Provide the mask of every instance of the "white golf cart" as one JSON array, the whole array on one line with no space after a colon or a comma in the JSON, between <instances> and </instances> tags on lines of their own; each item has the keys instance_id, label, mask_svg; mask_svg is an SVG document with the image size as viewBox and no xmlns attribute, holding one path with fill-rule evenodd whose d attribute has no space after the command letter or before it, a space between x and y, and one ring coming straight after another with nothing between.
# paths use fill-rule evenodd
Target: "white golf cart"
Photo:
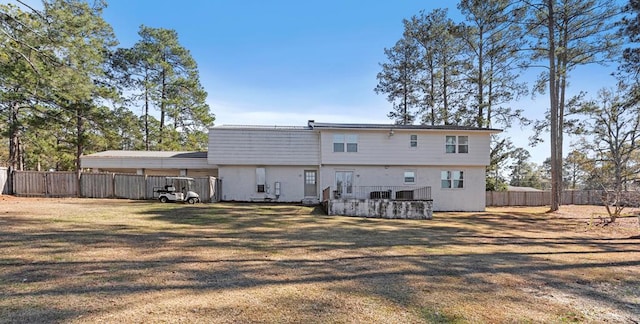
<instances>
[{"instance_id":1,"label":"white golf cart","mask_svg":"<svg viewBox=\"0 0 640 324\"><path fill-rule=\"evenodd\" d=\"M190 204L194 204L200 202L200 196L196 192L192 191L195 187L195 182L193 178L185 177L166 177L166 185L163 187L153 189L158 194L158 198L162 203L171 202L186 202Z\"/></svg>"}]
</instances>

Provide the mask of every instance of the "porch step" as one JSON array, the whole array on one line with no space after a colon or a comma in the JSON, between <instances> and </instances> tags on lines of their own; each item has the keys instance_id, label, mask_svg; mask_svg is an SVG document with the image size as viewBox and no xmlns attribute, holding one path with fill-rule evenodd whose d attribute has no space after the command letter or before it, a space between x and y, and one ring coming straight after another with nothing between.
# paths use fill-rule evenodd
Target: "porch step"
<instances>
[{"instance_id":1,"label":"porch step","mask_svg":"<svg viewBox=\"0 0 640 324\"><path fill-rule=\"evenodd\" d=\"M307 206L318 205L320 202L321 201L317 198L304 198L301 202L302 204Z\"/></svg>"}]
</instances>

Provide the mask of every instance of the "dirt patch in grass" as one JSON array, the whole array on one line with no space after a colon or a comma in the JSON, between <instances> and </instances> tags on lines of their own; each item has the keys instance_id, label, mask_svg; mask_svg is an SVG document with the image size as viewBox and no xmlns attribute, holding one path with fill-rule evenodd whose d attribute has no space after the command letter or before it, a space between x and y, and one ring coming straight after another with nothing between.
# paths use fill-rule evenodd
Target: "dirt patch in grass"
<instances>
[{"instance_id":1,"label":"dirt patch in grass","mask_svg":"<svg viewBox=\"0 0 640 324\"><path fill-rule=\"evenodd\" d=\"M302 322L449 322L466 323L489 322L590 322L635 323L640 316L640 230L635 217L626 217L614 226L596 226L591 215L602 211L592 206L563 206L560 212L546 214L546 208L490 208L484 213L435 213L433 220L390 220L324 216L312 208L289 205L249 204L208 204L190 205L114 200L13 198L0 201L0 322L216 322L220 323L253 322L297 323Z\"/></svg>"}]
</instances>

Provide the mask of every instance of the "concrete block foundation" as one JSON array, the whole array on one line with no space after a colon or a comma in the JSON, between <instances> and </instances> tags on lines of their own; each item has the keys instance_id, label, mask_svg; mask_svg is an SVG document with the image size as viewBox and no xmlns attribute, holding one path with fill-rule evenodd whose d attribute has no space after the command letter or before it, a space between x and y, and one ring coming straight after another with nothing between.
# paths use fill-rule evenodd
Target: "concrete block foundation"
<instances>
[{"instance_id":1,"label":"concrete block foundation","mask_svg":"<svg viewBox=\"0 0 640 324\"><path fill-rule=\"evenodd\" d=\"M328 201L327 212L330 215L339 215L377 218L400 219L432 219L433 204L433 200L400 200L378 199L332 199Z\"/></svg>"}]
</instances>

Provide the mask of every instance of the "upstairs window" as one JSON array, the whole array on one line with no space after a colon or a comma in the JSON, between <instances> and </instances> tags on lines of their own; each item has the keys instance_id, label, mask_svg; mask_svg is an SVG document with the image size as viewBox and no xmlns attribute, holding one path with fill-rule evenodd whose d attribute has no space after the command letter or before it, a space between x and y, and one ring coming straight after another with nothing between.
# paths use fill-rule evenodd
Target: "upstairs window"
<instances>
[{"instance_id":1,"label":"upstairs window","mask_svg":"<svg viewBox=\"0 0 640 324\"><path fill-rule=\"evenodd\" d=\"M345 150L345 146L344 141L345 143L345 138L343 134L337 134L333 135L333 152L344 152Z\"/></svg>"},{"instance_id":2,"label":"upstairs window","mask_svg":"<svg viewBox=\"0 0 640 324\"><path fill-rule=\"evenodd\" d=\"M358 139L357 135L346 135L347 152L357 152L358 150Z\"/></svg>"},{"instance_id":3,"label":"upstairs window","mask_svg":"<svg viewBox=\"0 0 640 324\"><path fill-rule=\"evenodd\" d=\"M458 153L468 153L469 148L468 141L468 136L458 136Z\"/></svg>"},{"instance_id":4,"label":"upstairs window","mask_svg":"<svg viewBox=\"0 0 640 324\"><path fill-rule=\"evenodd\" d=\"M358 152L358 135L350 134L334 134L333 137L333 152Z\"/></svg>"},{"instance_id":5,"label":"upstairs window","mask_svg":"<svg viewBox=\"0 0 640 324\"><path fill-rule=\"evenodd\" d=\"M446 153L456 153L456 136L446 136L445 146L446 150Z\"/></svg>"},{"instance_id":6,"label":"upstairs window","mask_svg":"<svg viewBox=\"0 0 640 324\"><path fill-rule=\"evenodd\" d=\"M418 136L416 135L410 135L410 147L412 148L416 148L418 145Z\"/></svg>"},{"instance_id":7,"label":"upstairs window","mask_svg":"<svg viewBox=\"0 0 640 324\"><path fill-rule=\"evenodd\" d=\"M469 153L469 143L468 136L446 136L445 143L445 153Z\"/></svg>"}]
</instances>

